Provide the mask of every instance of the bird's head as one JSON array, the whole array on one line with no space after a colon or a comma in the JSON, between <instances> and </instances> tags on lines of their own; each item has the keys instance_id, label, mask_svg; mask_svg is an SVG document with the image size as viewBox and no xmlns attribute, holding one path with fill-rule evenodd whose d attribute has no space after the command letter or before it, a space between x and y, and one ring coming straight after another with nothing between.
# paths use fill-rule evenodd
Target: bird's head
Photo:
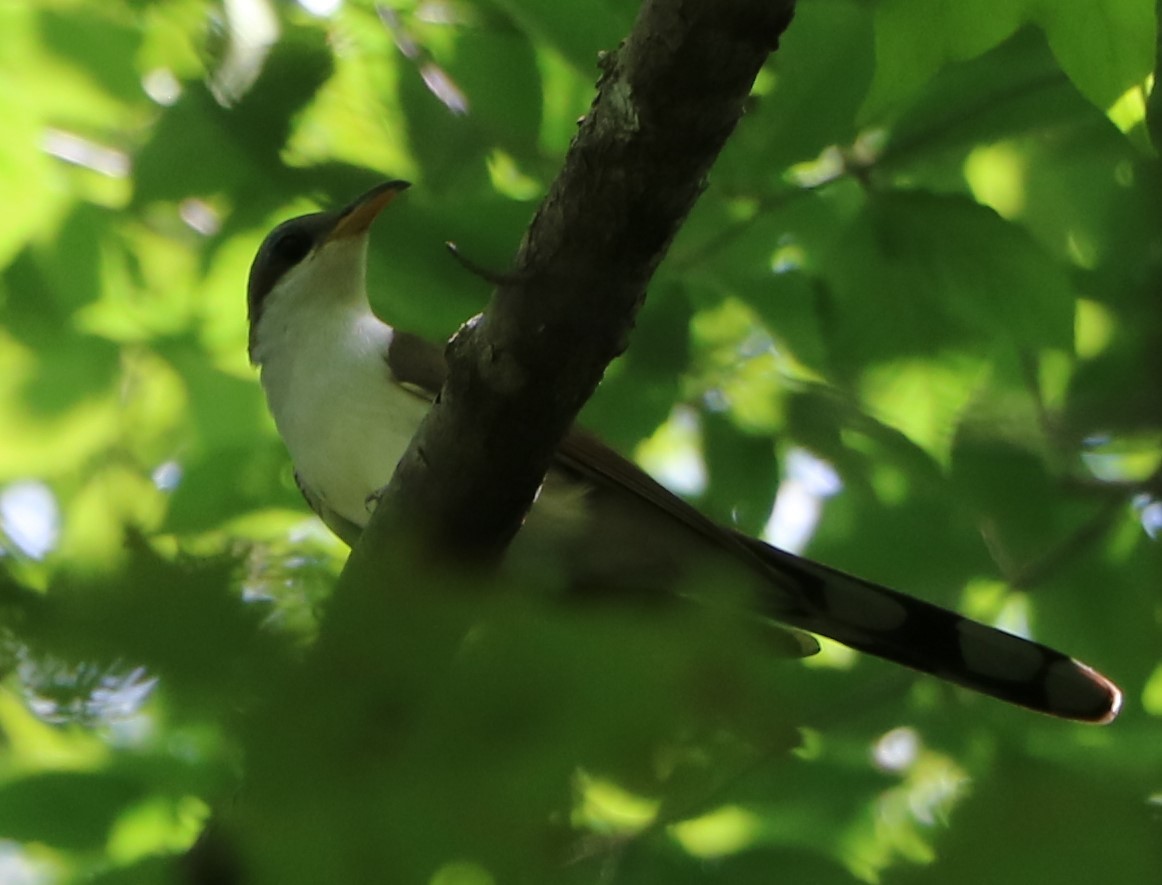
<instances>
[{"instance_id":1,"label":"bird's head","mask_svg":"<svg viewBox=\"0 0 1162 885\"><path fill-rule=\"evenodd\" d=\"M366 300L365 270L369 228L376 217L409 184L396 180L377 185L341 209L304 215L281 223L265 238L251 266L248 283L249 352L252 363L262 363L259 327L273 312L287 317L289 311L302 310L308 314L313 306L323 310L329 304Z\"/></svg>"}]
</instances>

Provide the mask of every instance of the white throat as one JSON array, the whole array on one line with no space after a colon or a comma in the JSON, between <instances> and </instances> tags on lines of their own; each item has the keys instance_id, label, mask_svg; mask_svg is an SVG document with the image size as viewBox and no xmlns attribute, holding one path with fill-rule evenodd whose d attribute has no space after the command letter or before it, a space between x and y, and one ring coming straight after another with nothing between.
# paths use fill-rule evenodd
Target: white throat
<instances>
[{"instance_id":1,"label":"white throat","mask_svg":"<svg viewBox=\"0 0 1162 885\"><path fill-rule=\"evenodd\" d=\"M256 331L254 361L260 365L261 379L274 420L289 451L300 480L331 509L357 525L365 525L370 515L369 496L386 484L429 404L392 382L385 358L394 331L372 313L366 294L365 273L366 237L354 237L327 243L291 271L268 293Z\"/></svg>"}]
</instances>

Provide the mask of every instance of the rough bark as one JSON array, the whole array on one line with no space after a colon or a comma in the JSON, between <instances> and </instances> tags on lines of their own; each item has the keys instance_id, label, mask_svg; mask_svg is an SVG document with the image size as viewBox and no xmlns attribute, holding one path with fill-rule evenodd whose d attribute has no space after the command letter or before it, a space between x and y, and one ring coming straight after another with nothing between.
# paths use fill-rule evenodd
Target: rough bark
<instances>
[{"instance_id":1,"label":"rough bark","mask_svg":"<svg viewBox=\"0 0 1162 885\"><path fill-rule=\"evenodd\" d=\"M703 188L709 169L740 118L754 79L791 19L793 0L645 0L631 33L617 50L603 57L596 97L580 125L563 166L523 238L511 271L504 275L485 311L464 326L448 345L450 373L441 397L413 439L352 559L349 571L372 573L392 525L416 529L440 551L485 558L499 553L515 533L543 477L555 447L601 379L606 364L623 351L650 278Z\"/></svg>"}]
</instances>

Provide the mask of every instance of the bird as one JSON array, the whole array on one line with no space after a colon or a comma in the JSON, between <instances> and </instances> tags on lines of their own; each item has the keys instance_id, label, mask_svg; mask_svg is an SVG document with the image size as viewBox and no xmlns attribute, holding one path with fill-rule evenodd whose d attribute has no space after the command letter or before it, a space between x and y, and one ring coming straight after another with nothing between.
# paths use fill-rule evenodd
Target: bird
<instances>
[{"instance_id":1,"label":"bird","mask_svg":"<svg viewBox=\"0 0 1162 885\"><path fill-rule=\"evenodd\" d=\"M674 590L686 576L709 564L717 580L749 588L762 615L794 632L819 635L1003 701L1062 718L1104 724L1116 718L1123 698L1117 686L1099 672L1063 653L886 587L778 548L710 519L585 429L574 426L561 441L545 480L513 544L536 550L548 544L577 587ZM247 286L250 361L257 367L267 404L293 464L297 484L310 507L338 537L353 547L414 433L440 391L447 369L441 346L388 324L372 311L367 291L366 268L372 222L410 185L394 179L380 183L341 208L307 214L279 223L264 239L251 266ZM819 648L810 637L802 642L802 654Z\"/></svg>"}]
</instances>

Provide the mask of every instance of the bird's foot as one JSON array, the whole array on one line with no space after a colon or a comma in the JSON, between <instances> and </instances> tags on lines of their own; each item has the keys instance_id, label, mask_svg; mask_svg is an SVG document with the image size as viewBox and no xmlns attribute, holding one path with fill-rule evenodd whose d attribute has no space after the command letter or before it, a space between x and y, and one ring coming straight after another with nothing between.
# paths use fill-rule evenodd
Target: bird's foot
<instances>
[{"instance_id":1,"label":"bird's foot","mask_svg":"<svg viewBox=\"0 0 1162 885\"><path fill-rule=\"evenodd\" d=\"M378 506L382 498L386 491L387 487L386 485L373 491L367 495L364 501L365 508L369 514L373 513Z\"/></svg>"}]
</instances>

